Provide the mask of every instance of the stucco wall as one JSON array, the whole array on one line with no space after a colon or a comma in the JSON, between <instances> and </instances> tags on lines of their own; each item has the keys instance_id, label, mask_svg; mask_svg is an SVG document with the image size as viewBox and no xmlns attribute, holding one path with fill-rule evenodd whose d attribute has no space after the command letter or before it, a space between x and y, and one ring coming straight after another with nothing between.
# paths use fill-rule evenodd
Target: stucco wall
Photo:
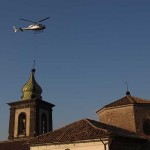
<instances>
[{"instance_id":1,"label":"stucco wall","mask_svg":"<svg viewBox=\"0 0 150 150\"><path fill-rule=\"evenodd\" d=\"M131 131L135 131L136 133L135 119L134 110L132 105L128 106L116 107L109 108L105 108L99 112L98 111L99 119L100 121L107 124L116 126L122 128L127 129Z\"/></svg>"},{"instance_id":2,"label":"stucco wall","mask_svg":"<svg viewBox=\"0 0 150 150\"><path fill-rule=\"evenodd\" d=\"M145 104L138 105L139 104L135 105L121 106L119 107L105 108L98 112L99 118L100 121L107 124L112 125L125 129L139 133L144 134L143 131L143 124L144 120L149 119L150 121L150 106L148 105L143 105Z\"/></svg>"},{"instance_id":3,"label":"stucco wall","mask_svg":"<svg viewBox=\"0 0 150 150\"><path fill-rule=\"evenodd\" d=\"M100 141L96 142L88 142L80 143L60 144L54 144L52 145L48 144L50 145L36 146L31 146L30 150L63 150L67 149L71 150L108 150L108 146L106 146L106 149L104 149L104 144Z\"/></svg>"}]
</instances>

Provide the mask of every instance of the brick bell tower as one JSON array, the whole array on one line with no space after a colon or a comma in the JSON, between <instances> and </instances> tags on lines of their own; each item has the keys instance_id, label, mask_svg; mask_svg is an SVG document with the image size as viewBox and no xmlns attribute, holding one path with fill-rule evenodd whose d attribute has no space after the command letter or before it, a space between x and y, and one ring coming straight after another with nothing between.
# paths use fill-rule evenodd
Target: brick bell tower
<instances>
[{"instance_id":1,"label":"brick bell tower","mask_svg":"<svg viewBox=\"0 0 150 150\"><path fill-rule=\"evenodd\" d=\"M35 69L34 67L31 71L31 74L27 83L23 86L21 100L19 101L8 103L8 104L10 107L10 111L9 130L9 134L8 139L12 139L25 138L37 136L41 134L43 134L47 132L52 131L53 126L52 123L52 109L55 105L52 104L43 100L41 95L42 93L42 89L37 83L35 79Z\"/></svg>"}]
</instances>

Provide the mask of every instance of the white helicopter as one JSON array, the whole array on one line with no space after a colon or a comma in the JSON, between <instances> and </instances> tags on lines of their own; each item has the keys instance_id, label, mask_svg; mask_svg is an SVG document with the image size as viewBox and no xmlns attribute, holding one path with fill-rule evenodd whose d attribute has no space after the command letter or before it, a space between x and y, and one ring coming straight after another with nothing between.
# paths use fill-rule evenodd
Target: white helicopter
<instances>
[{"instance_id":1,"label":"white helicopter","mask_svg":"<svg viewBox=\"0 0 150 150\"><path fill-rule=\"evenodd\" d=\"M48 18L45 18L39 21L35 22L24 19L19 19L21 20L33 23L34 24L32 24L25 28L18 28L14 26L13 25L14 31L14 32L21 31L23 32L23 30L27 30L36 31L41 31L45 29L47 27L44 25L39 23L46 20L50 18L51 17L46 17Z\"/></svg>"}]
</instances>

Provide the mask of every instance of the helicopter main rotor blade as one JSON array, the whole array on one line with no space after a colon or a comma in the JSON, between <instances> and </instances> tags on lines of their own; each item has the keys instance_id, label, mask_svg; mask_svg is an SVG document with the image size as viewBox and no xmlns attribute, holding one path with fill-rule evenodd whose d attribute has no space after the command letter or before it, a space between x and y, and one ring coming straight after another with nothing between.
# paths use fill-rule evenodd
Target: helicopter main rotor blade
<instances>
[{"instance_id":1,"label":"helicopter main rotor blade","mask_svg":"<svg viewBox=\"0 0 150 150\"><path fill-rule=\"evenodd\" d=\"M21 20L33 23L37 23L35 22L24 19L19 19Z\"/></svg>"},{"instance_id":2,"label":"helicopter main rotor blade","mask_svg":"<svg viewBox=\"0 0 150 150\"><path fill-rule=\"evenodd\" d=\"M51 17L48 17L39 21L37 22L41 22L50 18Z\"/></svg>"}]
</instances>

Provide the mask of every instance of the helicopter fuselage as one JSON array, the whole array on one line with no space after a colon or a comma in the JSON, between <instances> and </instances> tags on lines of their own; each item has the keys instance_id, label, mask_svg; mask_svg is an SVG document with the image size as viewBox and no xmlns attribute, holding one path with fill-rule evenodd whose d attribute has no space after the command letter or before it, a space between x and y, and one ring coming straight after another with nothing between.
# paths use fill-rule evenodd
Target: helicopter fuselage
<instances>
[{"instance_id":1,"label":"helicopter fuselage","mask_svg":"<svg viewBox=\"0 0 150 150\"><path fill-rule=\"evenodd\" d=\"M24 30L32 30L36 31L43 30L46 28L45 25L41 24L33 24L31 25L30 25L26 28L21 28Z\"/></svg>"},{"instance_id":2,"label":"helicopter fuselage","mask_svg":"<svg viewBox=\"0 0 150 150\"><path fill-rule=\"evenodd\" d=\"M34 24L30 25L28 27L22 28L16 28L15 26L13 27L15 32L20 31L24 32L23 31L23 30L27 30L38 31L44 30L46 28L45 25L41 24Z\"/></svg>"}]
</instances>

